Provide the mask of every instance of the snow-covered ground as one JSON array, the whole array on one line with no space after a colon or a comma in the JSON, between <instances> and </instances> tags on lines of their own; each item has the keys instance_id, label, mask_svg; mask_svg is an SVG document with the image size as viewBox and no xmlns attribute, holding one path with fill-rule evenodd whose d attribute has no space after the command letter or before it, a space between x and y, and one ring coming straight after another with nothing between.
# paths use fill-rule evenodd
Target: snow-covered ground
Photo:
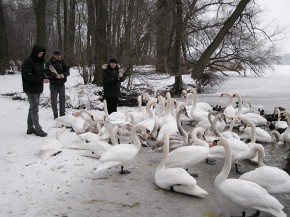
<instances>
[{"instance_id":1,"label":"snow-covered ground","mask_svg":"<svg viewBox=\"0 0 290 217\"><path fill-rule=\"evenodd\" d=\"M213 187L214 178L221 168L222 162L215 167L202 166L196 169L201 174L198 179L199 185L207 190L210 194L204 199L200 199L170 192L160 190L155 186L153 178L155 170L161 157L160 153L148 153L148 149L143 148L138 156L129 167L133 174L125 176L118 175L118 169L113 169L98 176L94 172L98 164L98 160L84 157L79 155L80 151L63 149L61 154L43 161L38 156L40 145L55 137L54 119L50 107L40 107L40 122L44 130L48 133L48 137L42 138L26 134L26 119L29 105L27 101L13 100L9 97L1 94L16 93L16 96L27 98L22 91L21 76L17 74L0 76L0 96L1 110L0 117L1 121L0 130L0 172L1 176L0 181L0 217L25 216L31 217L42 216L59 216L63 217L92 216L190 216L198 217L203 216L214 216L231 207L221 208L219 198ZM240 93L243 99L252 101L253 109L263 108L268 112L272 112L274 107L282 106L290 110L290 66L275 66L275 72L266 72L264 77L248 77L244 78L232 75L223 85L213 88L211 92L197 95L199 100L208 102L213 105L217 104L224 105L226 100L219 97L221 92ZM96 93L102 89L91 85L81 85L82 81L76 70L72 70L66 86L70 104L74 106L92 104L101 108L102 104L97 100L100 96ZM77 139L76 134L67 130L61 137L61 142L66 146ZM290 197L288 195L281 197L277 197L285 207L284 211L290 216ZM278 159L267 153L266 159L268 163L274 162L281 167L284 159ZM158 87L173 82L173 78L166 76L161 81L155 81ZM42 101L46 103L49 97L49 91L48 84L45 85ZM281 153L285 153L285 148L279 145L273 149ZM94 116L101 116L104 112L97 110L92 110ZM192 82L189 76L184 76L185 82ZM68 109L67 113L75 112L75 109ZM231 206L236 215L240 213ZM120 111L131 109L123 107Z\"/></svg>"}]
</instances>

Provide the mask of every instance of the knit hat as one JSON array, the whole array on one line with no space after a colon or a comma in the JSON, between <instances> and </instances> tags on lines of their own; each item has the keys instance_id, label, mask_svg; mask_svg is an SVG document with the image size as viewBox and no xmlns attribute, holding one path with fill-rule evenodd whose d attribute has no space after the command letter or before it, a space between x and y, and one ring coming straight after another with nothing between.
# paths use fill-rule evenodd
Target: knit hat
<instances>
[{"instance_id":1,"label":"knit hat","mask_svg":"<svg viewBox=\"0 0 290 217\"><path fill-rule=\"evenodd\" d=\"M59 50L54 50L53 53L53 55L61 55L61 51Z\"/></svg>"},{"instance_id":2,"label":"knit hat","mask_svg":"<svg viewBox=\"0 0 290 217\"><path fill-rule=\"evenodd\" d=\"M113 63L117 64L117 59L113 58L112 57L109 61L109 63Z\"/></svg>"}]
</instances>

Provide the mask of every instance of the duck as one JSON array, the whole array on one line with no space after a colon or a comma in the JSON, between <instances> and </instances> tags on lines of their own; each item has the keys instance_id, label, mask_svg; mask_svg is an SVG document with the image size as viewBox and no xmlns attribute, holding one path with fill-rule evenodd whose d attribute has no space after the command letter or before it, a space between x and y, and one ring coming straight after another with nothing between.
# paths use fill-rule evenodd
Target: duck
<instances>
[{"instance_id":1,"label":"duck","mask_svg":"<svg viewBox=\"0 0 290 217\"><path fill-rule=\"evenodd\" d=\"M162 189L181 193L196 196L202 198L203 198L209 193L197 185L197 183L196 179L189 175L187 171L182 168L177 167L175 168L167 168L166 165L166 161L169 154L169 139L170 135L165 133L164 140L163 153L162 158L156 169L154 177L154 180L157 186Z\"/></svg>"},{"instance_id":2,"label":"duck","mask_svg":"<svg viewBox=\"0 0 290 217\"><path fill-rule=\"evenodd\" d=\"M141 143L137 136L137 131L140 131L144 133L148 130L143 126L141 125L135 125L132 129L131 134L131 138L133 142L132 144L122 144L114 146L113 146L101 155L100 159L100 163L98 166L96 171L97 173L103 170L116 166L121 165L121 169L120 174L126 174L131 173L130 171L126 170L124 170L124 164L134 159L137 155L140 150L141 146Z\"/></svg>"},{"instance_id":3,"label":"duck","mask_svg":"<svg viewBox=\"0 0 290 217\"><path fill-rule=\"evenodd\" d=\"M170 168L180 167L185 169L188 170L188 168L193 166L207 159L210 149L208 143L202 140L197 138L197 134L204 134L204 133L206 129L200 127L196 127L192 132L192 138L194 142L193 144L187 146L183 146L174 150L170 152L166 160L165 167Z\"/></svg>"},{"instance_id":4,"label":"duck","mask_svg":"<svg viewBox=\"0 0 290 217\"><path fill-rule=\"evenodd\" d=\"M61 141L60 140L60 136L65 132L66 128L65 126L60 129L61 130L56 131L55 138L48 141L42 144L40 149L39 156L42 160L47 160L50 156L54 156L62 152L62 149L63 145Z\"/></svg>"},{"instance_id":5,"label":"duck","mask_svg":"<svg viewBox=\"0 0 290 217\"><path fill-rule=\"evenodd\" d=\"M277 217L286 217L287 215L283 212L284 206L273 196L268 193L264 188L257 184L253 182L245 180L239 179L229 179L228 176L231 170L232 158L231 149L228 141L224 137L220 137L212 144L217 145L224 147L225 151L225 159L223 167L220 173L216 176L215 181L215 187L220 194L225 198L239 206L246 209L251 208L256 209L258 215L262 211L273 215ZM245 216L245 212L243 212L243 216Z\"/></svg>"}]
</instances>

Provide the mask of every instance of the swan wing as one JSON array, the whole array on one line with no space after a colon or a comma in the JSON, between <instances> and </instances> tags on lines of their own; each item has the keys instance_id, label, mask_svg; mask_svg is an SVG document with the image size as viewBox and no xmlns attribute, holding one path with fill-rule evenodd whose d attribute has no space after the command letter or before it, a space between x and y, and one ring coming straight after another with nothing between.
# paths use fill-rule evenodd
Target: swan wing
<instances>
[{"instance_id":1,"label":"swan wing","mask_svg":"<svg viewBox=\"0 0 290 217\"><path fill-rule=\"evenodd\" d=\"M246 180L254 182L265 188L268 192L273 193L289 193L290 191L290 176L284 171L278 168L269 166L264 166L257 168L242 175L239 179L244 180Z\"/></svg>"},{"instance_id":2,"label":"swan wing","mask_svg":"<svg viewBox=\"0 0 290 217\"><path fill-rule=\"evenodd\" d=\"M166 166L169 167L180 167L184 168L190 166L192 166L202 161L207 158L208 152L209 154L210 149L205 147L199 146L184 146L179 148L178 148L171 152L170 153L167 158L166 162Z\"/></svg>"},{"instance_id":3,"label":"swan wing","mask_svg":"<svg viewBox=\"0 0 290 217\"><path fill-rule=\"evenodd\" d=\"M113 146L109 149L101 156L100 160L103 161L120 161L122 162L130 160L136 156L139 150L133 145L131 144L119 144L121 145Z\"/></svg>"},{"instance_id":4,"label":"swan wing","mask_svg":"<svg viewBox=\"0 0 290 217\"><path fill-rule=\"evenodd\" d=\"M155 181L158 186L164 189L165 189L169 190L171 186L178 185L196 185L197 181L184 170L185 169L179 168L168 168L164 169L161 169L156 171L155 176Z\"/></svg>"},{"instance_id":5,"label":"swan wing","mask_svg":"<svg viewBox=\"0 0 290 217\"><path fill-rule=\"evenodd\" d=\"M236 204L245 208L249 208L249 207L253 208L273 214L280 213L284 207L276 198L272 196L263 188L256 183L244 180L234 179L227 179L217 187L225 197Z\"/></svg>"}]
</instances>

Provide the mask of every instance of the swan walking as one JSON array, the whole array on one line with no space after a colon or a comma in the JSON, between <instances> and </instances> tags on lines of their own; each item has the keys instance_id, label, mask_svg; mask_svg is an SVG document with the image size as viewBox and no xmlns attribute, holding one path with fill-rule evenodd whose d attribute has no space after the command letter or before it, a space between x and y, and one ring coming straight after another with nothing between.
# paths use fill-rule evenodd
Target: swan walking
<instances>
[{"instance_id":1,"label":"swan walking","mask_svg":"<svg viewBox=\"0 0 290 217\"><path fill-rule=\"evenodd\" d=\"M114 166L121 165L121 169L120 173L123 174L127 174L131 172L123 169L124 168L123 164L129 161L134 159L138 153L141 147L141 143L137 136L137 131L142 131L143 133L147 131L146 127L139 125L137 125L132 128L131 134L131 138L133 142L133 144L122 144L114 146L113 146L104 153L100 158L100 162L101 162L98 166L96 172L113 167Z\"/></svg>"}]
</instances>

